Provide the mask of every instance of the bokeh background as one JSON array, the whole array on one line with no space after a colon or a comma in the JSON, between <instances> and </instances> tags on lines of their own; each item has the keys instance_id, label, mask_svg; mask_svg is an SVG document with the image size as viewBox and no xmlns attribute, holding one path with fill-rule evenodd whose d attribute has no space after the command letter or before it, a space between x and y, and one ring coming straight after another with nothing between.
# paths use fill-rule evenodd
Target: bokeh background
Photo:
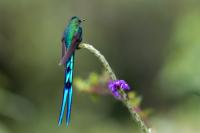
<instances>
[{"instance_id":1,"label":"bokeh background","mask_svg":"<svg viewBox=\"0 0 200 133\"><path fill-rule=\"evenodd\" d=\"M109 0L94 1L88 0L14 0L0 0L0 133L103 133L139 133L140 131L136 125L131 119L129 113L121 103L110 96L100 96L97 101L92 100L90 94L84 94L74 91L72 115L70 125L67 129L64 123L60 128L57 124L57 120L59 113L62 96L63 80L63 67L57 66L60 56L61 37L66 24L72 16L76 15L87 20L83 24L83 42L89 43L93 45L103 53L119 78L124 79L131 85L132 89L138 93L143 99L141 107L154 110L147 120L157 133L197 133L200 129L200 63L199 59L200 55L200 1L190 0L168 0L163 1L133 0L125 0L121 1ZM92 72L101 73L102 67L96 58L86 50L78 50L76 53L75 64L75 77L80 77L85 78Z\"/></svg>"}]
</instances>

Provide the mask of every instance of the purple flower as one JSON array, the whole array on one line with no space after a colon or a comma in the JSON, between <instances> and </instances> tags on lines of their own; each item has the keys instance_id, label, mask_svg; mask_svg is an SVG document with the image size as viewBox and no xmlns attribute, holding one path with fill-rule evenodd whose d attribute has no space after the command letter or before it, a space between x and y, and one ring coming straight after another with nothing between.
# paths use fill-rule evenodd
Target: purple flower
<instances>
[{"instance_id":1,"label":"purple flower","mask_svg":"<svg viewBox=\"0 0 200 133\"><path fill-rule=\"evenodd\" d=\"M121 99L122 98L119 92L119 89L121 89L125 91L130 90L130 88L128 84L123 80L114 80L116 81L111 81L108 83L108 87L110 91L111 91L115 98L116 96L117 99Z\"/></svg>"}]
</instances>

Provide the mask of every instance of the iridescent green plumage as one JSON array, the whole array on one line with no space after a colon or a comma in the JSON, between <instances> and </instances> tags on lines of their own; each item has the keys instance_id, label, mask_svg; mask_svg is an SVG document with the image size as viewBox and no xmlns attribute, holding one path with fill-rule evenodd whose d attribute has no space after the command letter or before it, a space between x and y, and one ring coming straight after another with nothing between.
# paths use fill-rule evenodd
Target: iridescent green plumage
<instances>
[{"instance_id":1,"label":"iridescent green plumage","mask_svg":"<svg viewBox=\"0 0 200 133\"><path fill-rule=\"evenodd\" d=\"M81 21L78 17L74 16L76 17L72 17L69 23L65 29L62 40L62 57L59 64L61 64L65 65L65 72L64 89L62 103L61 110L58 122L59 124L60 125L61 125L64 113L66 102L67 104L67 109L66 122L68 127L68 125L70 120L70 116L72 100L72 91L73 74L74 60L74 56L75 50L78 46L82 39L82 29L80 26Z\"/></svg>"}]
</instances>

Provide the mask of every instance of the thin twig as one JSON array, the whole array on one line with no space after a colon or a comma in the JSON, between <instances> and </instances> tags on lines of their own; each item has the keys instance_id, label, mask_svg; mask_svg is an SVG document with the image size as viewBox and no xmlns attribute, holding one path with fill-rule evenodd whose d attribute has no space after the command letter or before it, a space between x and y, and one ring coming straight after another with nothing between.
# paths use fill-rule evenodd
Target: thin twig
<instances>
[{"instance_id":1,"label":"thin twig","mask_svg":"<svg viewBox=\"0 0 200 133\"><path fill-rule=\"evenodd\" d=\"M151 129L147 127L147 126L144 122L141 117L133 108L126 94L123 90L118 90L121 92L119 92L122 96L123 97L122 101L123 103L128 109L133 119L137 122L141 129L144 133L151 133ZM103 55L96 49L91 45L90 44L82 43L79 46L79 48L83 48L88 50L96 56L100 61L103 65L105 69L109 74L110 76L113 81L117 80L115 73L114 73L109 64Z\"/></svg>"}]
</instances>

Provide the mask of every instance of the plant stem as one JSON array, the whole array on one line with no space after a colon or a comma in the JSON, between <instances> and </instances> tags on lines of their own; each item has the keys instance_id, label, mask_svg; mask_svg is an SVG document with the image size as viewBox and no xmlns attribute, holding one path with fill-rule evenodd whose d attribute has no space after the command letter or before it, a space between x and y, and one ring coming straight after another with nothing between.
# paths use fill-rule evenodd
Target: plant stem
<instances>
[{"instance_id":1,"label":"plant stem","mask_svg":"<svg viewBox=\"0 0 200 133\"><path fill-rule=\"evenodd\" d=\"M151 133L151 129L147 127L147 126L142 119L139 114L135 111L130 103L130 102L126 94L123 90L119 90L119 92L122 96L123 97L122 101L123 103L128 109L133 119L137 122L141 129L144 133ZM114 73L109 64L103 55L96 49L91 45L90 44L82 43L79 46L79 48L83 48L88 50L96 56L100 61L103 65L105 69L109 74L112 80L117 80L115 73Z\"/></svg>"}]
</instances>

